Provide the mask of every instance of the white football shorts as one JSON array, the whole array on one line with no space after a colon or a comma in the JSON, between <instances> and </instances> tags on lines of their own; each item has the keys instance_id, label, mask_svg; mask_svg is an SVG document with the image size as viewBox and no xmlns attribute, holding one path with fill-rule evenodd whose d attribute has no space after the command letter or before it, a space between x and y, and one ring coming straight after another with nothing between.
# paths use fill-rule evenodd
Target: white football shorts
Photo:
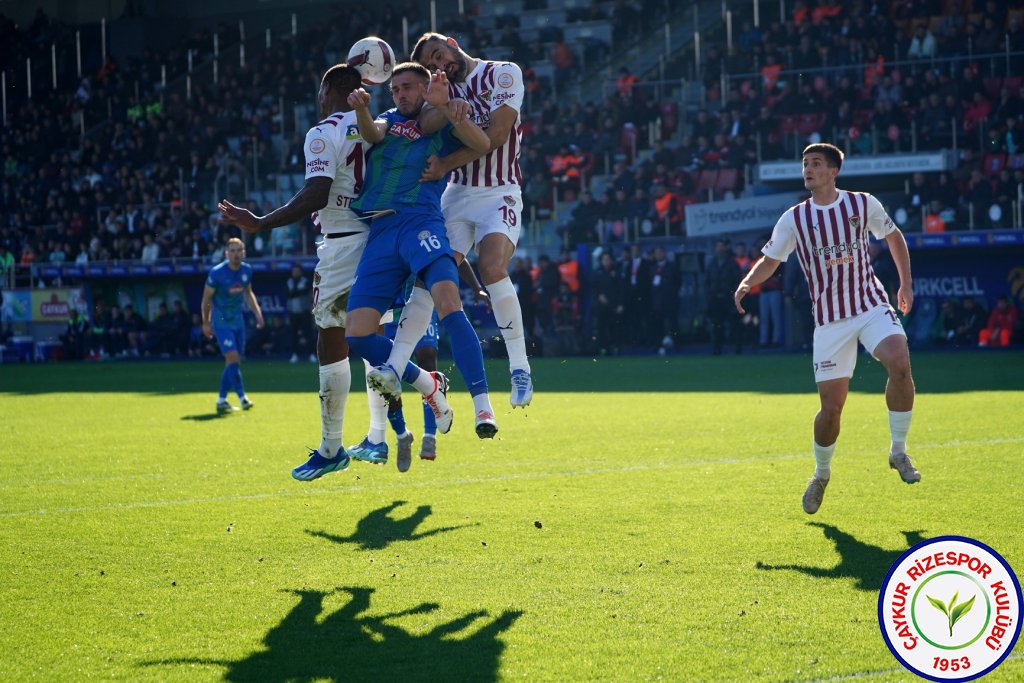
<instances>
[{"instance_id":1,"label":"white football shorts","mask_svg":"<svg viewBox=\"0 0 1024 683\"><path fill-rule=\"evenodd\" d=\"M343 237L333 238L324 238L317 250L318 261L313 278L313 305L312 310L315 322L319 328L344 327L346 307L358 264L368 239L368 232Z\"/></svg>"},{"instance_id":2,"label":"white football shorts","mask_svg":"<svg viewBox=\"0 0 1024 683\"><path fill-rule=\"evenodd\" d=\"M442 195L441 206L445 220L449 241L453 250L465 256L487 234L498 233L506 236L515 246L518 242L523 218L523 206L520 186L515 184L489 187L479 187L449 184Z\"/></svg>"},{"instance_id":3,"label":"white football shorts","mask_svg":"<svg viewBox=\"0 0 1024 683\"><path fill-rule=\"evenodd\" d=\"M907 336L891 305L879 305L868 311L855 316L816 327L813 339L813 362L815 381L820 382L835 379L852 377L856 365L858 340L873 356L875 349L882 340L893 335Z\"/></svg>"}]
</instances>

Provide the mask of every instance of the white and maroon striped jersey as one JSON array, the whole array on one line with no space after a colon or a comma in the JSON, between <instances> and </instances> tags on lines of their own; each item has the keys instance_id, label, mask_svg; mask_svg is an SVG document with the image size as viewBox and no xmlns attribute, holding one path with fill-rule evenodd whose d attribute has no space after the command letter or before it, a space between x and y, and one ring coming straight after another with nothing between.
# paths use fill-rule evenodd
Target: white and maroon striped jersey
<instances>
[{"instance_id":1,"label":"white and maroon striped jersey","mask_svg":"<svg viewBox=\"0 0 1024 683\"><path fill-rule=\"evenodd\" d=\"M878 200L870 194L840 190L838 201L826 206L816 205L810 198L786 211L775 225L771 238L761 251L767 256L784 262L795 249L808 284L814 317L817 326L848 318L889 303L884 289L872 270L868 248L868 232L881 240L897 228Z\"/></svg>"},{"instance_id":2,"label":"white and maroon striped jersey","mask_svg":"<svg viewBox=\"0 0 1024 683\"><path fill-rule=\"evenodd\" d=\"M333 114L311 128L306 135L304 148L305 160L305 178L318 177L329 177L333 179L328 202L324 208L312 214L312 222L322 234L350 232L368 232L369 228L349 206L361 193L365 167L364 144L358 129L355 111Z\"/></svg>"},{"instance_id":3,"label":"white and maroon striped jersey","mask_svg":"<svg viewBox=\"0 0 1024 683\"><path fill-rule=\"evenodd\" d=\"M522 126L520 113L524 98L525 90L521 69L515 63L478 60L476 66L463 83L449 83L449 96L463 98L470 103L474 122L486 131L489 126L491 113L506 104L518 113L507 142L480 158L452 172L450 183L472 186L520 185L522 181L518 159L522 141Z\"/></svg>"}]
</instances>

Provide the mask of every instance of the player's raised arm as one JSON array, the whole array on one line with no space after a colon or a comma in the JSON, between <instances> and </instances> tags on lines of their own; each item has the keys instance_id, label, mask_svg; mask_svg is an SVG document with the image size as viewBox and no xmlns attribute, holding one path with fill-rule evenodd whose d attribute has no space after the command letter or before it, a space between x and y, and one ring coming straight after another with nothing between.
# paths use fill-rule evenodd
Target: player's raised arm
<instances>
[{"instance_id":1,"label":"player's raised arm","mask_svg":"<svg viewBox=\"0 0 1024 683\"><path fill-rule=\"evenodd\" d=\"M328 202L330 190L333 180L327 177L312 177L306 179L302 188L283 206L263 216L255 216L251 211L235 205L224 198L218 204L221 223L235 225L249 233L253 233L293 224L312 213L325 207Z\"/></svg>"},{"instance_id":2,"label":"player's raised arm","mask_svg":"<svg viewBox=\"0 0 1024 683\"><path fill-rule=\"evenodd\" d=\"M351 93L348 97L348 103L356 113L357 123L362 138L366 143L374 144L383 140L387 132L387 124L381 120L374 120L369 110L370 96L362 87Z\"/></svg>"},{"instance_id":3,"label":"player's raised arm","mask_svg":"<svg viewBox=\"0 0 1024 683\"><path fill-rule=\"evenodd\" d=\"M741 314L745 314L745 311L741 304L742 299L747 295L752 287L762 283L772 276L782 261L764 255L760 258L740 283L734 294L734 300L737 311Z\"/></svg>"}]
</instances>

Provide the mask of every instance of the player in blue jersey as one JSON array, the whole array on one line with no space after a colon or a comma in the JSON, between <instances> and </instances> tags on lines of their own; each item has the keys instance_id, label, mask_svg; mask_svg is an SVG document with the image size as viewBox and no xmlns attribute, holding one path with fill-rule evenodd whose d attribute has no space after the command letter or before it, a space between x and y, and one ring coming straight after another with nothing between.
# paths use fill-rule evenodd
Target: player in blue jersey
<instances>
[{"instance_id":1,"label":"player in blue jersey","mask_svg":"<svg viewBox=\"0 0 1024 683\"><path fill-rule=\"evenodd\" d=\"M443 72L431 73L419 64L406 63L396 66L390 84L395 107L374 120L368 111L370 96L360 88L350 96L363 139L374 144L369 155L364 192L354 206L361 211L390 212L374 219L348 302L347 339L352 350L377 367L367 375L367 381L390 401L400 397L402 379L417 388L433 411L441 434L450 430L452 413L444 395L448 380L440 373L426 373L410 362L400 371L385 364L391 351L391 341L376 333L381 317L401 291L411 272L425 284L437 308L440 325L451 341L453 357L474 399L477 436L492 439L498 429L490 402L479 340L462 308L455 259L448 241L439 203L445 180L421 182L420 176L429 156L447 154L465 145L482 153L490 146L486 134L470 120L448 114L452 121L435 134L424 134L416 118L426 102L439 109L448 103L447 79Z\"/></svg>"},{"instance_id":2,"label":"player in blue jersey","mask_svg":"<svg viewBox=\"0 0 1024 683\"><path fill-rule=\"evenodd\" d=\"M225 359L225 367L221 377L219 396L215 407L219 414L236 410L227 400L227 393L233 389L237 394L242 408L247 410L253 407L253 403L245 394L240 366L241 358L245 345L245 326L242 311L243 300L247 302L256 317L257 329L263 329L264 319L252 287L252 267L243 262L245 255L244 243L239 238L230 238L227 243L225 251L225 260L211 270L205 284L202 301L202 330L207 337L215 337Z\"/></svg>"}]
</instances>

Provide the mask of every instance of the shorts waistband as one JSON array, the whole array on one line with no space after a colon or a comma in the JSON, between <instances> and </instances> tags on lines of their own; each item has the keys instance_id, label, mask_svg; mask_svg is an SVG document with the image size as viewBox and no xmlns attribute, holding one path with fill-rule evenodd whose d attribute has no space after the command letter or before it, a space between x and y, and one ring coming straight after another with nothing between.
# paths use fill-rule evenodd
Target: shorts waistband
<instances>
[{"instance_id":1,"label":"shorts waistband","mask_svg":"<svg viewBox=\"0 0 1024 683\"><path fill-rule=\"evenodd\" d=\"M327 239L331 239L347 237L360 234L363 234L364 231L348 231L350 232L345 232L325 234L324 237Z\"/></svg>"}]
</instances>

